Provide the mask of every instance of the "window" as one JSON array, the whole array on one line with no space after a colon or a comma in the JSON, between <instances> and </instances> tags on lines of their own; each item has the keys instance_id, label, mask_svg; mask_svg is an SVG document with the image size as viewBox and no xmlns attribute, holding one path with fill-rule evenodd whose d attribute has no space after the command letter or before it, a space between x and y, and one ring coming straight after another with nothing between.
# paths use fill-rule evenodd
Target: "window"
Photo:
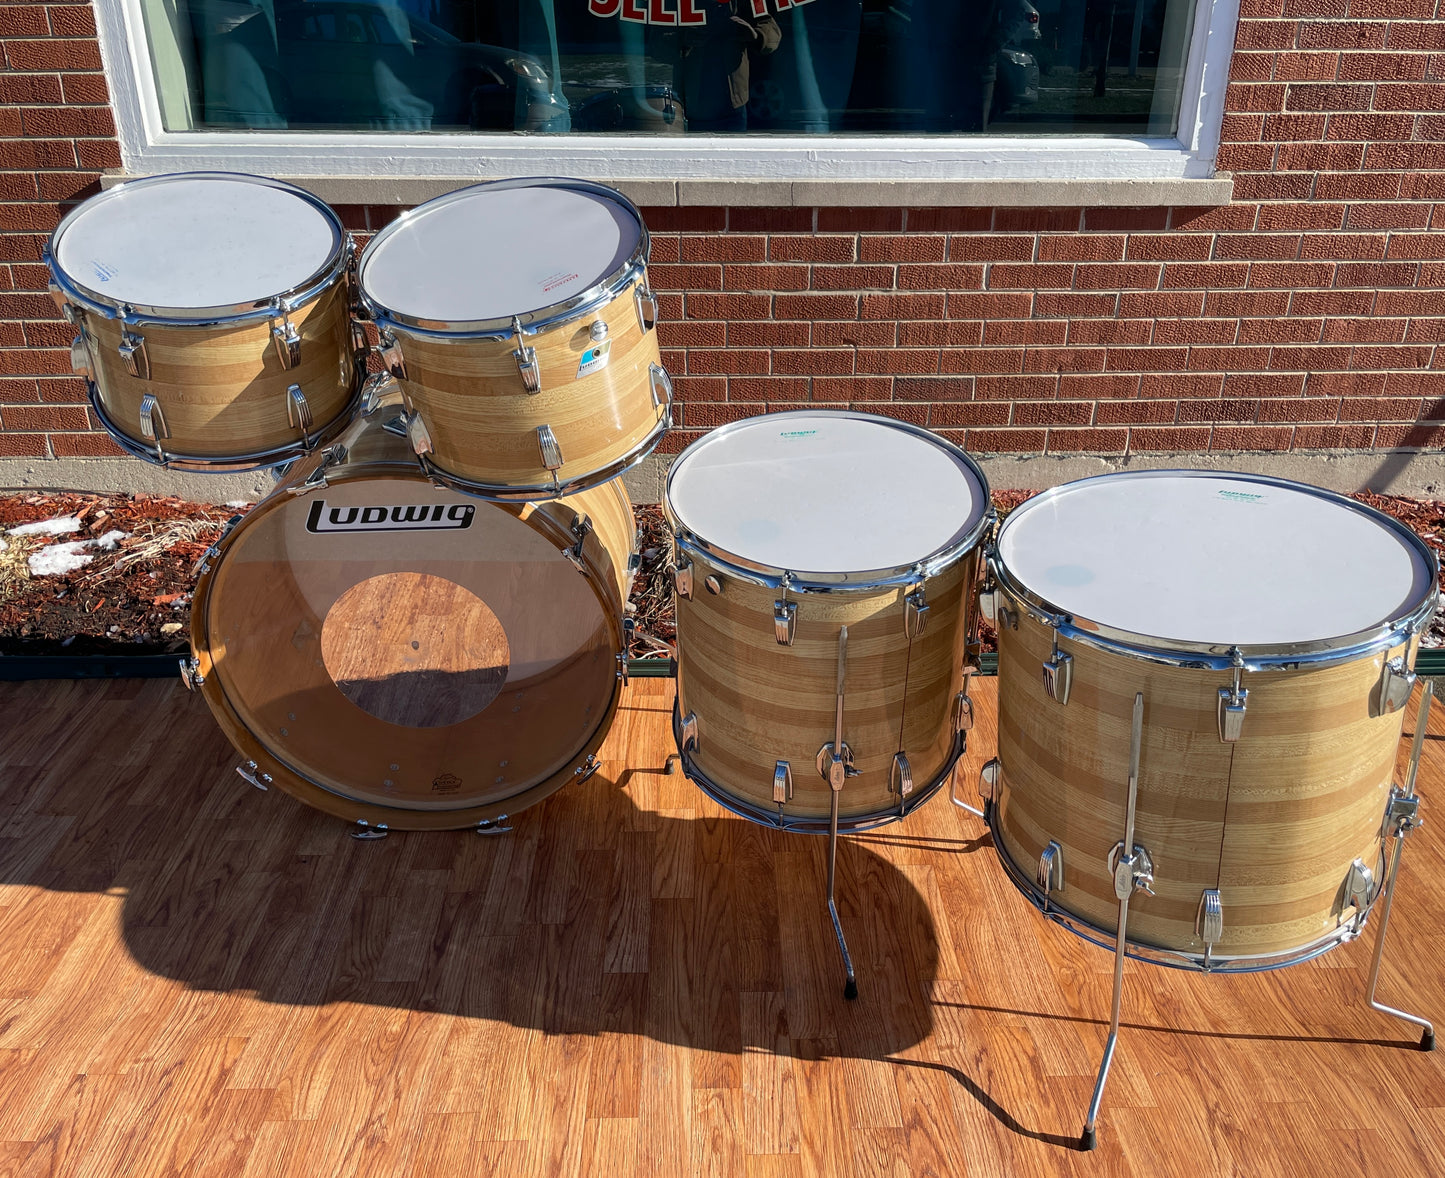
<instances>
[{"instance_id":1,"label":"window","mask_svg":"<svg viewBox=\"0 0 1445 1178\"><path fill-rule=\"evenodd\" d=\"M1238 0L96 0L118 107L134 108L120 123L127 164L144 171L182 163L187 150L200 162L231 166L215 154L273 156L272 172L345 172L397 154L392 135L412 143L407 163L434 175L515 171L528 158L602 177L755 175L759 179L976 178L985 160L989 175L1203 176L1209 174ZM302 162L298 132L323 149L323 158ZM340 166L325 147L345 143L358 149Z\"/></svg>"}]
</instances>

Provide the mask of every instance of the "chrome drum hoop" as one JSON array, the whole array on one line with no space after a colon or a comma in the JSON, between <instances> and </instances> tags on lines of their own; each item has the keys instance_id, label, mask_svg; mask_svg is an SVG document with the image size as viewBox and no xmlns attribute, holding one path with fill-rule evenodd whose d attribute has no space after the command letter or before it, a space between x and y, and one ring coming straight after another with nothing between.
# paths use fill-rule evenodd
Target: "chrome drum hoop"
<instances>
[{"instance_id":1,"label":"chrome drum hoop","mask_svg":"<svg viewBox=\"0 0 1445 1178\"><path fill-rule=\"evenodd\" d=\"M135 187L153 185L183 177L188 179L215 178L253 183L283 191L300 198L325 217L338 233L338 245L320 269L294 286L255 302L204 308L182 308L131 304L107 299L104 295L81 286L59 267L53 253L63 232L85 210L84 202L71 211L54 230L42 251L53 282L68 302L92 313L133 326L154 325L206 328L221 327L272 320L281 312L293 312L311 303L349 275L354 259L354 240L331 207L305 190L275 179L244 173L206 171L164 174L125 181L105 191L109 193Z\"/></svg>"},{"instance_id":2,"label":"chrome drum hoop","mask_svg":"<svg viewBox=\"0 0 1445 1178\"><path fill-rule=\"evenodd\" d=\"M1313 960L1335 947L1355 939L1363 929L1374 901L1358 917L1316 941L1286 953L1261 955L1235 955L1210 953L1207 965L1205 955L1165 949L1126 939L1126 956L1139 961L1168 968L1204 973L1243 974L1265 972ZM1048 898L1034 879L1012 860L990 822L989 827L998 856L1010 881L1044 917L1091 944L1113 952L1116 947L1115 935L1061 908L1057 900Z\"/></svg>"},{"instance_id":3,"label":"chrome drum hoop","mask_svg":"<svg viewBox=\"0 0 1445 1178\"><path fill-rule=\"evenodd\" d=\"M1060 636L1094 649L1152 663L1195 669L1232 670L1239 656L1244 671L1318 669L1344 664L1408 643L1426 627L1440 606L1439 565L1435 554L1413 531L1376 509L1329 490L1273 476L1206 471L1163 469L1129 473L1131 478L1180 476L1241 479L1312 495L1367 516L1396 535L1424 558L1432 589L1409 611L1372 629L1336 638L1276 647L1236 647L1180 642L1121 630L1072 615L1025 587L1013 576L998 555L998 541L1009 522L1005 521L986 553L989 573L1002 591L1033 618L1058 631ZM1118 472L1091 477L1048 489L1022 504L1009 518L1037 503L1046 503L1066 489L1095 480L1120 478Z\"/></svg>"},{"instance_id":4,"label":"chrome drum hoop","mask_svg":"<svg viewBox=\"0 0 1445 1178\"><path fill-rule=\"evenodd\" d=\"M515 339L513 316L477 321L435 321L409 316L378 303L366 293L362 280L368 259L383 243L418 218L423 211L460 200L481 190L497 191L521 188L559 188L590 193L622 206L637 222L640 240L630 256L617 270L600 278L594 285L561 302L516 315L527 335L535 335L585 316L620 297L634 282L645 275L650 253L650 236L637 206L619 191L597 182L559 177L527 177L487 182L460 188L405 211L371 238L357 262L357 298L366 316L390 331L440 340Z\"/></svg>"},{"instance_id":5,"label":"chrome drum hoop","mask_svg":"<svg viewBox=\"0 0 1445 1178\"><path fill-rule=\"evenodd\" d=\"M183 472L208 474L225 473L240 473L277 467L292 463L331 443L354 422L357 416L361 400L364 374L358 369L352 394L342 412L322 429L294 442L271 450L238 455L216 456L195 456L157 450L124 433L114 424L101 404L99 390L94 381L87 380L87 394L91 409L112 440L129 454L152 465Z\"/></svg>"},{"instance_id":6,"label":"chrome drum hoop","mask_svg":"<svg viewBox=\"0 0 1445 1178\"><path fill-rule=\"evenodd\" d=\"M828 817L791 818L772 810L750 806L727 793L698 767L690 753L683 751L679 702L675 697L672 715L672 731L684 774L722 808L737 816L759 825L786 832L827 836L831 831ZM902 819L926 802L948 782L965 748L965 732L955 737L954 747L938 775L928 783L914 788L912 795L895 807L849 818L839 817L838 833L862 833Z\"/></svg>"}]
</instances>

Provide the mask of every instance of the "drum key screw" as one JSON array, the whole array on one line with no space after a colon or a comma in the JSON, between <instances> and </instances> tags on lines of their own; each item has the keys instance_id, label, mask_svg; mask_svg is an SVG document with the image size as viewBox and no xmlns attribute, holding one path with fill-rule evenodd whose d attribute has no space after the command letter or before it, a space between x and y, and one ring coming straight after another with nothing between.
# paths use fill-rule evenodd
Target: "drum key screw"
<instances>
[{"instance_id":1,"label":"drum key screw","mask_svg":"<svg viewBox=\"0 0 1445 1178\"><path fill-rule=\"evenodd\" d=\"M609 327L605 321L599 319L591 325L589 333L590 337L593 341L600 342L606 339L609 334Z\"/></svg>"}]
</instances>

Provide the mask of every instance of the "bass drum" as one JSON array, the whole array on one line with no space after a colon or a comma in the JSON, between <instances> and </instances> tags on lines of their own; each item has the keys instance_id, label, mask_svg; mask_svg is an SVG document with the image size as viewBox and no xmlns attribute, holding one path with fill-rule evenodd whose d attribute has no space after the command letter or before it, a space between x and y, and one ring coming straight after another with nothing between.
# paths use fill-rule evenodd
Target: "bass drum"
<instances>
[{"instance_id":1,"label":"bass drum","mask_svg":"<svg viewBox=\"0 0 1445 1178\"><path fill-rule=\"evenodd\" d=\"M622 618L634 564L634 522L621 481L543 505L481 502L432 485L396 430L394 405L351 427L338 445L306 460L207 554L193 601L193 655L183 669L245 759L241 774L259 785L274 785L328 814L393 829L456 829L495 821L589 775L617 707L623 646Z\"/></svg>"}]
</instances>

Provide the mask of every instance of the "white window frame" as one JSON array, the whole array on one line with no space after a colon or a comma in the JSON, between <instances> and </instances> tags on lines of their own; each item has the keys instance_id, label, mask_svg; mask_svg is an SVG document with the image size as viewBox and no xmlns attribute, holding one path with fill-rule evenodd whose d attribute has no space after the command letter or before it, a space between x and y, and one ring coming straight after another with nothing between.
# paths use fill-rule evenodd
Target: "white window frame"
<instances>
[{"instance_id":1,"label":"white window frame","mask_svg":"<svg viewBox=\"0 0 1445 1178\"><path fill-rule=\"evenodd\" d=\"M299 177L311 176L484 178L509 175L570 174L601 180L736 181L1136 181L1212 178L1240 0L1198 0L1183 84L1178 136L1170 138L1056 136L976 136L952 141L935 137L765 136L655 138L643 136L359 133L165 130L146 45L140 0L94 0L100 45L110 86L124 170L133 175L197 169L220 169Z\"/></svg>"}]
</instances>

